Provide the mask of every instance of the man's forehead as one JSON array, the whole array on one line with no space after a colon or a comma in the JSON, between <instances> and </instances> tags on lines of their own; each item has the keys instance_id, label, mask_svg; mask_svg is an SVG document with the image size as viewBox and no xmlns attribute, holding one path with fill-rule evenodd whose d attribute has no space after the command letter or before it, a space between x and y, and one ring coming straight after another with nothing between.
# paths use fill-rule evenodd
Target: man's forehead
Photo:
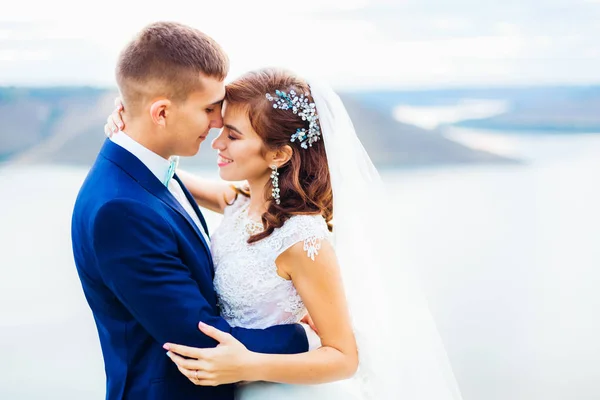
<instances>
[{"instance_id":1,"label":"man's forehead","mask_svg":"<svg viewBox=\"0 0 600 400\"><path fill-rule=\"evenodd\" d=\"M226 94L224 89L204 87L193 92L190 97L193 97L195 101L200 102L206 105L217 105L222 103Z\"/></svg>"},{"instance_id":2,"label":"man's forehead","mask_svg":"<svg viewBox=\"0 0 600 400\"><path fill-rule=\"evenodd\" d=\"M199 78L200 87L199 90L210 103L220 102L224 99L225 93L225 85L224 81L214 77L208 77L201 74Z\"/></svg>"}]
</instances>

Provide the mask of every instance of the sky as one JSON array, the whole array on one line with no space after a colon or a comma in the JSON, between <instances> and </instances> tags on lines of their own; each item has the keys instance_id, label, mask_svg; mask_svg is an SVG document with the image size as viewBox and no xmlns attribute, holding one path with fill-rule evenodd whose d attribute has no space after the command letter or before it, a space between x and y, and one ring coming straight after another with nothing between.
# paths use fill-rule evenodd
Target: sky
<instances>
[{"instance_id":1,"label":"sky","mask_svg":"<svg viewBox=\"0 0 600 400\"><path fill-rule=\"evenodd\" d=\"M323 0L279 1L215 0L211 1L189 0L147 1L105 0L96 3L68 0L15 0L0 13L0 85L23 85L32 86L75 85L114 86L114 66L120 50L146 24L159 20L177 21L196 27L216 39L229 54L232 65L230 79L248 70L265 66L280 66L292 69L306 76L318 76L341 88L430 88L441 87L600 83L600 0Z\"/></svg>"}]
</instances>

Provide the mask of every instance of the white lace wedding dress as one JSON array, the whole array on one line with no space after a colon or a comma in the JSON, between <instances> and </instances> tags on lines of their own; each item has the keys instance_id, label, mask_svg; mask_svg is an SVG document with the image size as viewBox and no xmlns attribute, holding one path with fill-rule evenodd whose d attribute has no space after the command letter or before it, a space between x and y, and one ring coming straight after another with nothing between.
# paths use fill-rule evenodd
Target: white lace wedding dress
<instances>
[{"instance_id":1,"label":"white lace wedding dress","mask_svg":"<svg viewBox=\"0 0 600 400\"><path fill-rule=\"evenodd\" d=\"M240 195L236 201L225 209L222 223L212 236L211 247L215 268L214 284L218 297L222 315L231 326L262 329L275 325L298 323L306 313L306 309L292 282L281 277L277 273L275 261L280 254L296 243L303 242L308 258L317 255L322 240L328 240L329 232L324 218L319 215L296 215L286 221L282 227L275 230L269 237L252 244L247 243L248 238L263 226L248 217L249 198ZM357 400L361 398L353 379L329 384L309 385L294 385L260 382L240 384L236 391L236 400L277 400L281 399L298 400L304 399L317 400Z\"/></svg>"}]
</instances>

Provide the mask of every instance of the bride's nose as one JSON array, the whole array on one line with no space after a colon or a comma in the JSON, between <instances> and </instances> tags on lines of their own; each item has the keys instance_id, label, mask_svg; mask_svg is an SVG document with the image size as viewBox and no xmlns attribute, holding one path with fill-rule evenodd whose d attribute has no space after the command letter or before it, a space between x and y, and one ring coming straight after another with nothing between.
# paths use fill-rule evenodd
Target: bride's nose
<instances>
[{"instance_id":1,"label":"bride's nose","mask_svg":"<svg viewBox=\"0 0 600 400\"><path fill-rule=\"evenodd\" d=\"M211 144L212 148L216 150L223 150L225 146L225 142L222 137L223 135L223 131L221 131L215 139L214 138Z\"/></svg>"}]
</instances>

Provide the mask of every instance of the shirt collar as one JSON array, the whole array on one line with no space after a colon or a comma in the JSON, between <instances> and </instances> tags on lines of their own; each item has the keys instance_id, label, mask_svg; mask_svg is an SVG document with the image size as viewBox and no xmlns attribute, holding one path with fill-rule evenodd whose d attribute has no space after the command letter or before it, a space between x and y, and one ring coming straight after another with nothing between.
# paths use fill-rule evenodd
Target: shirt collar
<instances>
[{"instance_id":1,"label":"shirt collar","mask_svg":"<svg viewBox=\"0 0 600 400\"><path fill-rule=\"evenodd\" d=\"M128 151L140 160L156 177L160 182L164 181L170 166L170 161L153 152L137 142L125 133L120 131L111 136L111 141Z\"/></svg>"}]
</instances>

